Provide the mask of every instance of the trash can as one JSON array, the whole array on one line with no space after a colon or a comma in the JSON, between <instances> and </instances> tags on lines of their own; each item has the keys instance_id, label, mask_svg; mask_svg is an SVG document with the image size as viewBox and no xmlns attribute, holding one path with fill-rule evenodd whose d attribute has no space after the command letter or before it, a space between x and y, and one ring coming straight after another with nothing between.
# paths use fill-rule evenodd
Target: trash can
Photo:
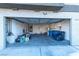
<instances>
[{"instance_id":1,"label":"trash can","mask_svg":"<svg viewBox=\"0 0 79 59\"><path fill-rule=\"evenodd\" d=\"M65 38L65 32L64 31L52 30L50 31L49 32L49 36L54 38L55 40L60 41L64 40Z\"/></svg>"}]
</instances>

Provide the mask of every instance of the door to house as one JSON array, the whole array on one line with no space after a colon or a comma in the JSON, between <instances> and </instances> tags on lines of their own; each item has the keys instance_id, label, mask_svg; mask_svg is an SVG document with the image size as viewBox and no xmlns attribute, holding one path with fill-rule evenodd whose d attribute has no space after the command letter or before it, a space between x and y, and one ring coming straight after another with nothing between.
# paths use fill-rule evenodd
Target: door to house
<instances>
[{"instance_id":1,"label":"door to house","mask_svg":"<svg viewBox=\"0 0 79 59\"><path fill-rule=\"evenodd\" d=\"M33 25L31 24L28 25L28 30L29 32L33 32Z\"/></svg>"}]
</instances>

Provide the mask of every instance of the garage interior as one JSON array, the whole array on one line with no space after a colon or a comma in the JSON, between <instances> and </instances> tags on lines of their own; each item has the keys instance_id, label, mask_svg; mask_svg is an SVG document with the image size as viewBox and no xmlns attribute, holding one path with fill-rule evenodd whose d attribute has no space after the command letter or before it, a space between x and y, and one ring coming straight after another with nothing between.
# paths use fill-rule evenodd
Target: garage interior
<instances>
[{"instance_id":1,"label":"garage interior","mask_svg":"<svg viewBox=\"0 0 79 59\"><path fill-rule=\"evenodd\" d=\"M70 35L70 19L56 18L34 18L20 17L6 17L6 25L5 23L6 27L6 47L19 47L23 46L21 47L26 46L46 46L61 45L70 45L70 40L71 42Z\"/></svg>"}]
</instances>

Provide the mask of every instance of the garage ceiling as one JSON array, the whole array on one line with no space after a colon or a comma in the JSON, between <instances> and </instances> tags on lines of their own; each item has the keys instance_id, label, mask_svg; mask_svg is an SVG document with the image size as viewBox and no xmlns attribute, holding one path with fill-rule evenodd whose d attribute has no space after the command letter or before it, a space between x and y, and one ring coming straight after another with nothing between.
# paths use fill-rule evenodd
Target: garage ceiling
<instances>
[{"instance_id":1,"label":"garage ceiling","mask_svg":"<svg viewBox=\"0 0 79 59\"><path fill-rule=\"evenodd\" d=\"M14 17L13 19L20 22L31 24L47 24L56 23L61 21L65 19L59 19L47 18L28 18L18 17Z\"/></svg>"}]
</instances>

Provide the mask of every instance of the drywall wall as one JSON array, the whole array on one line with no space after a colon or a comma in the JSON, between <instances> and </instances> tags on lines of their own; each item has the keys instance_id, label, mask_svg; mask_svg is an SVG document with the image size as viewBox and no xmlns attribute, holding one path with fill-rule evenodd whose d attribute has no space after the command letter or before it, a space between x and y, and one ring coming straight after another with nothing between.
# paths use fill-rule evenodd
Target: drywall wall
<instances>
[{"instance_id":1,"label":"drywall wall","mask_svg":"<svg viewBox=\"0 0 79 59\"><path fill-rule=\"evenodd\" d=\"M33 25L33 33L35 34L39 34L44 33L48 31L48 25L46 24L36 24L38 25Z\"/></svg>"},{"instance_id":2,"label":"drywall wall","mask_svg":"<svg viewBox=\"0 0 79 59\"><path fill-rule=\"evenodd\" d=\"M14 35L16 39L18 35L22 35L23 33L23 29L27 30L25 29L29 28L27 26L27 24L19 22L15 20L12 20L12 32Z\"/></svg>"}]
</instances>

